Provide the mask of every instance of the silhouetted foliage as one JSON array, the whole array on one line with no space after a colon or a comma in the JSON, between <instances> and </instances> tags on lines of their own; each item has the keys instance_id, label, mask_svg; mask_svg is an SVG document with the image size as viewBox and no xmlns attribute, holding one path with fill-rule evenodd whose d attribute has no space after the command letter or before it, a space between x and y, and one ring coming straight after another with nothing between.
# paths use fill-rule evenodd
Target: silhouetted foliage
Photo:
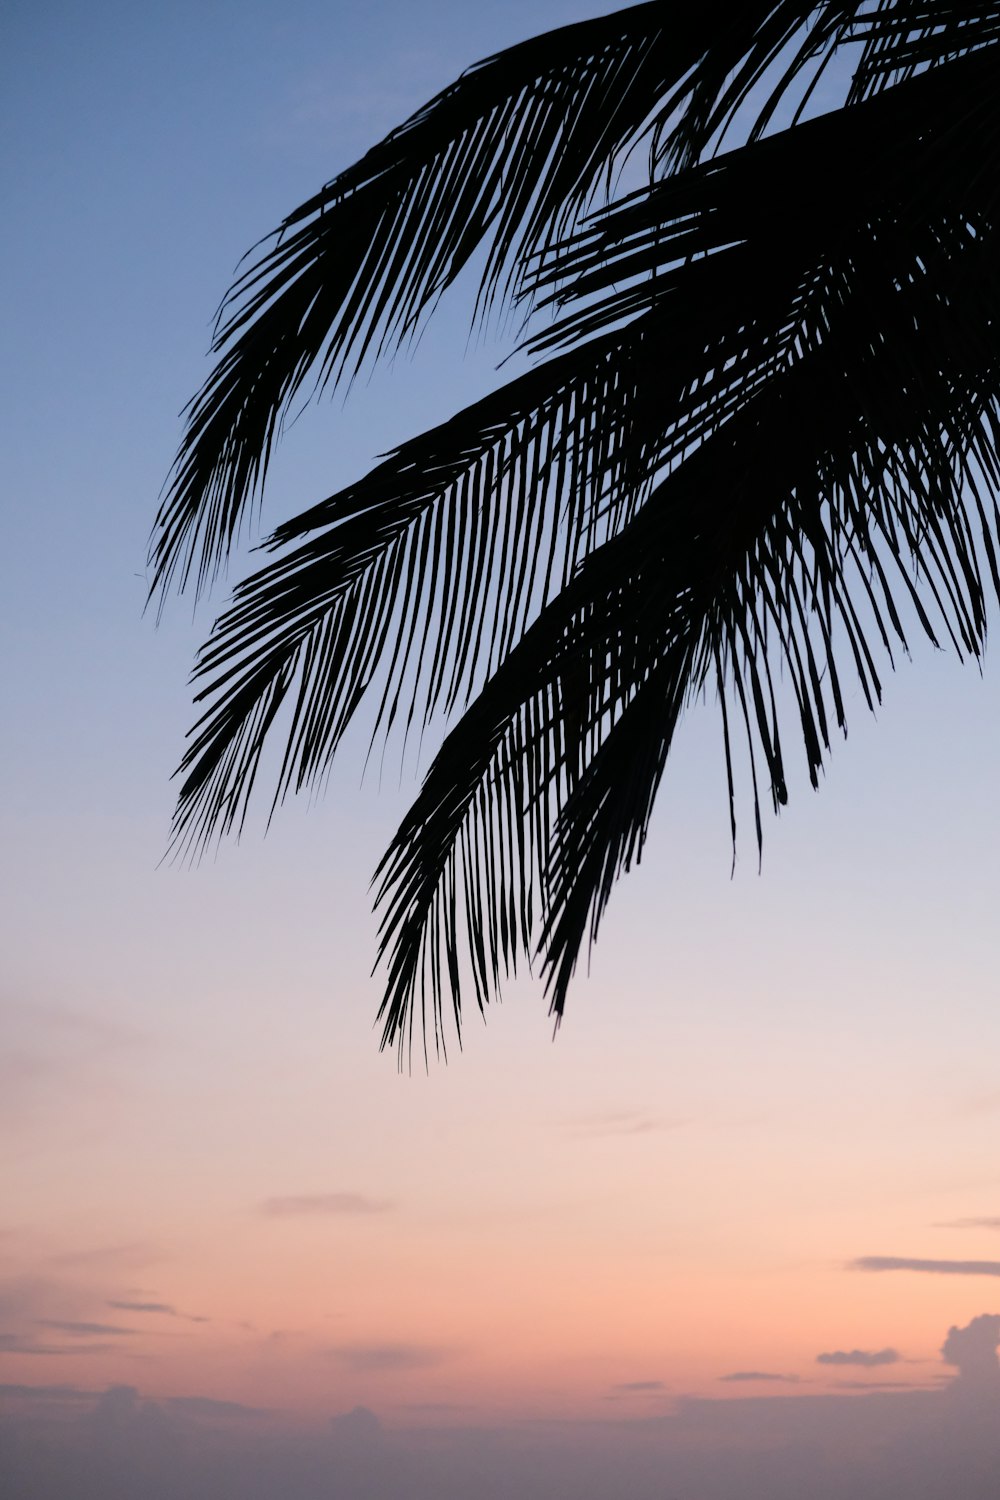
<instances>
[{"instance_id":1,"label":"silhouetted foliage","mask_svg":"<svg viewBox=\"0 0 1000 1500\"><path fill-rule=\"evenodd\" d=\"M478 315L513 299L535 313L531 370L393 452L366 476L281 526L263 545L277 556L238 586L196 664L201 715L184 758L174 838L188 852L241 825L267 736L283 704L288 712L276 799L322 778L349 721L370 693L378 732L443 711L458 716L376 875L386 985L383 1041L409 1046L415 1022L441 1046L447 1006L459 1025L463 983L482 1008L524 952L537 954L557 1018L582 947L595 937L615 878L638 857L681 712L707 687L720 701L735 838L735 743L746 741L758 842L762 803L786 801L786 741L799 742L814 786L834 731L845 729L846 675L871 707L908 627L976 656L985 638L985 566L995 588L1000 374L1000 3L653 0L531 40L478 64L285 220L223 301L214 342L218 363L195 401L150 548L156 590L208 586L259 496L280 417L308 375L323 392L405 340L484 245ZM839 53L836 77L851 77L838 108L816 114L814 87ZM640 189L614 192L617 170L639 146L649 164Z\"/></svg>"}]
</instances>

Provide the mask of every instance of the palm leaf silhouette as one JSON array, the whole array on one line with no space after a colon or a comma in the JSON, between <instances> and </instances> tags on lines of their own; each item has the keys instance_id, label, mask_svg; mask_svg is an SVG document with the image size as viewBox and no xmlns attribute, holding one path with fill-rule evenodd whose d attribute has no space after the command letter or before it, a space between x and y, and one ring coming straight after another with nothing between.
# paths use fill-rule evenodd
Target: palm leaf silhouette
<instances>
[{"instance_id":1,"label":"palm leaf silhouette","mask_svg":"<svg viewBox=\"0 0 1000 1500\"><path fill-rule=\"evenodd\" d=\"M786 743L799 741L814 786L835 730L846 730L845 673L872 707L909 628L975 656L985 641L987 584L1000 590L996 559L1000 361L1000 5L751 3L680 9L662 0L548 34L479 64L295 213L228 295L216 334L220 361L188 413L188 427L151 544L155 586L207 586L258 495L282 413L310 373L322 390L408 337L481 245L487 246L478 312L512 300L542 316L527 344L539 362L497 391L394 450L362 480L308 508L264 541L273 557L237 587L196 664L200 715L184 759L174 839L189 853L242 824L265 746L282 708L288 715L275 799L322 779L355 712L370 699L376 733L459 713L376 876L386 981L382 1043L444 1045L448 1011L460 1029L463 989L483 1008L521 955L537 953L557 1019L582 948L596 937L614 881L640 856L657 790L684 707L710 686L719 698L736 837L734 756L745 742L759 844L762 802L787 800ZM840 108L807 119L811 91L840 51L853 75ZM638 143L649 153L645 185L615 196L615 171ZM776 689L779 674L791 685L794 713Z\"/></svg>"}]
</instances>

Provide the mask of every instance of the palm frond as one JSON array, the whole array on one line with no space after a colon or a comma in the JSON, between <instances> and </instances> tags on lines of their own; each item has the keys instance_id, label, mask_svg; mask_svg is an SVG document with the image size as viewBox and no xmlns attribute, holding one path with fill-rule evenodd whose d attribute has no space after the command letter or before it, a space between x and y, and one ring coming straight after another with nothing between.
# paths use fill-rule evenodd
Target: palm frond
<instances>
[{"instance_id":1,"label":"palm frond","mask_svg":"<svg viewBox=\"0 0 1000 1500\"><path fill-rule=\"evenodd\" d=\"M641 857L654 801L684 708L711 686L719 696L735 840L737 738L745 740L757 845L763 805L788 799L788 744L799 743L814 786L836 732L846 732L846 675L874 707L883 670L916 629L967 656L983 649L987 569L996 592L1000 457L1000 6L912 0L751 0L687 8L655 0L512 48L473 69L290 217L223 303L215 345L221 360L193 406L152 551L156 586L208 583L259 490L283 411L311 371L320 389L400 343L483 246L479 310L513 296L556 313L528 345L545 362L429 432L402 444L364 478L280 526L266 544L277 555L240 586L198 661L200 717L186 754L174 837L190 851L241 824L266 744L289 716L275 799L322 778L357 708L374 693L376 735L465 705L377 873L385 989L383 1042L409 1047L418 1024L443 1047L449 1007L460 1035L463 989L483 1008L524 953L537 954L557 1019L582 948L595 939L615 880ZM828 61L846 42L859 63L844 109L801 123L808 96ZM650 181L594 214L602 189L639 139L650 141ZM779 109L794 112L792 127L771 134Z\"/></svg>"},{"instance_id":2,"label":"palm frond","mask_svg":"<svg viewBox=\"0 0 1000 1500\"><path fill-rule=\"evenodd\" d=\"M154 592L193 582L199 592L213 579L248 507L258 499L281 418L311 370L319 390L404 339L485 242L488 247L479 300L484 306L534 252L568 229L644 133L653 132L655 170L660 173L688 165L731 120L791 41L803 40L764 114L810 61L835 45L857 4L795 0L711 0L683 11L664 0L648 0L605 17L552 31L479 63L287 218L262 255L239 278L223 302L212 349L222 357L187 412L187 428L155 526L150 556Z\"/></svg>"},{"instance_id":3,"label":"palm frond","mask_svg":"<svg viewBox=\"0 0 1000 1500\"><path fill-rule=\"evenodd\" d=\"M277 547L311 531L315 534L241 584L199 659L196 676L206 682L197 699L208 704L184 758L176 835L193 848L240 823L275 712L287 696L293 698L293 718L276 796L317 778L328 765L351 718L381 670L381 695L373 732L391 728L397 717L426 724L441 699L450 709L502 655L543 601L564 585L582 555L628 517L646 477L616 456L629 396L648 372L648 332L641 328L595 341L583 358L576 352L550 362L400 449L362 480L278 531L268 544Z\"/></svg>"},{"instance_id":4,"label":"palm frond","mask_svg":"<svg viewBox=\"0 0 1000 1500\"><path fill-rule=\"evenodd\" d=\"M151 556L155 589L193 579L200 590L213 575L245 508L259 492L281 415L314 367L319 388L359 365L367 355L403 338L489 235L491 246L483 292L496 283L520 238L535 242L589 196L601 174L642 124L663 86L663 5L647 3L532 40L478 64L286 219L264 254L241 275L223 303L213 348L223 356L188 412L188 427L159 517Z\"/></svg>"},{"instance_id":5,"label":"palm frond","mask_svg":"<svg viewBox=\"0 0 1000 1500\"><path fill-rule=\"evenodd\" d=\"M273 547L315 534L241 586L198 663L206 709L185 756L176 833L192 849L240 823L277 710L290 694L295 705L276 798L321 776L382 665L382 699L375 723L426 722L442 697L449 710L505 655L532 617L598 543L628 523L656 470L686 454L808 342L824 337L809 305L830 295L830 244L886 220L889 205L909 213L901 246L882 228L879 248L894 244L904 276L918 255L928 199L954 213L963 193L961 173L949 172L937 120L953 101L939 78L928 78L852 111L851 120L822 119L636 195L557 251L560 301L584 295L583 310L544 336L571 349L398 451L368 477L278 530ZM849 269L856 320L897 289L869 248L870 276ZM862 171L846 171L855 143L871 142ZM965 130L981 132L980 112L966 110ZM791 198L788 181L804 184ZM933 235L926 254L940 252Z\"/></svg>"},{"instance_id":6,"label":"palm frond","mask_svg":"<svg viewBox=\"0 0 1000 1500\"><path fill-rule=\"evenodd\" d=\"M942 443L938 409L920 410L906 369L875 358L845 434L844 395L816 414L828 370L811 389L802 368L748 405L672 474L626 530L588 558L571 584L535 622L449 736L379 872L383 954L388 958L383 1041L408 1045L416 1018L439 1040L446 1004L460 1026L462 979L468 972L480 1008L537 933L535 914L540 912L542 956L557 1017L588 926L594 936L614 878L639 851L680 708L703 688L714 665L738 695L750 746L763 756L773 805L787 801L787 776L775 687L779 665L791 679L810 776L815 783L834 725L846 727L839 655L847 653L869 705L881 696L874 651L906 644L900 590L932 641L939 636L909 571L916 567L944 631L961 651L979 652L986 623L978 547L985 546L995 579L996 423L984 432L986 375L979 369L951 435ZM974 457L985 475L980 537L974 534L964 506ZM908 418L889 447L879 418ZM867 601L868 628L847 586L851 577ZM988 378L996 379L998 349L993 345ZM798 423L794 442L787 440L790 416Z\"/></svg>"},{"instance_id":7,"label":"palm frond","mask_svg":"<svg viewBox=\"0 0 1000 1500\"><path fill-rule=\"evenodd\" d=\"M182 762L176 836L192 852L214 835L241 825L261 754L280 704L291 697L293 717L276 798L324 773L354 712L378 677L382 688L373 734L398 720L425 726L440 702L448 712L500 661L536 612L565 585L584 556L629 521L658 469L692 446L733 405L734 393L753 378L758 360L734 307L740 268L717 258L685 296L660 297L634 323L557 357L398 450L364 479L281 528L269 542L274 548L314 534L240 585L198 661L199 701L207 705ZM757 313L781 325L791 296L787 267L770 267L771 294L758 282Z\"/></svg>"},{"instance_id":8,"label":"palm frond","mask_svg":"<svg viewBox=\"0 0 1000 1500\"><path fill-rule=\"evenodd\" d=\"M574 345L622 322L677 288L686 288L706 273L702 262L734 246L768 246L768 255L780 263L817 263L837 237L885 210L887 194L894 197L907 226L918 233L926 217L945 206L960 213L983 174L983 159L996 139L996 114L990 92L998 77L997 48L954 61L946 72L930 72L871 99L694 166L679 176L635 190L535 258L525 291L545 304L575 309L531 340L534 352ZM728 275L737 282L749 269L733 264ZM743 284L738 292L748 309L756 305ZM992 175L979 189L989 191Z\"/></svg>"},{"instance_id":9,"label":"palm frond","mask_svg":"<svg viewBox=\"0 0 1000 1500\"><path fill-rule=\"evenodd\" d=\"M384 1040L404 1042L415 1014L432 1012L438 1036L446 997L458 1008L455 979L467 954L478 1004L485 1004L512 952L511 929L529 945L534 924L528 911L501 930L498 913L518 911L517 889L533 891L541 913L541 944L557 1016L588 925L593 937L614 876L637 853L681 705L715 673L735 690L751 744L763 757L776 807L788 796L774 680L778 663L791 681L810 778L815 784L834 725L846 726L838 656L846 650L870 705L881 694L875 652L906 644L899 590L932 641L942 634L962 653L979 653L986 625L981 553L996 583L996 384L1000 369L1000 284L996 254L1000 176L972 157L966 175L934 169L934 154L947 150L928 105L937 83L915 79L901 104L924 118L927 153L894 153L898 177L835 234L799 308L799 325L767 378L671 472L622 533L584 560L575 579L530 628L448 739L382 868L383 950L389 957ZM988 156L998 123L994 91L986 90L963 118ZM866 603L867 627L847 585L849 575ZM899 217L909 193L912 218ZM504 830L523 828L520 845Z\"/></svg>"},{"instance_id":10,"label":"palm frond","mask_svg":"<svg viewBox=\"0 0 1000 1500\"><path fill-rule=\"evenodd\" d=\"M850 40L864 44L848 99L853 103L900 83L923 69L939 68L984 47L1000 42L1000 14L995 0L961 0L956 5L949 0L879 0L872 10L858 6L859 14L850 27Z\"/></svg>"}]
</instances>

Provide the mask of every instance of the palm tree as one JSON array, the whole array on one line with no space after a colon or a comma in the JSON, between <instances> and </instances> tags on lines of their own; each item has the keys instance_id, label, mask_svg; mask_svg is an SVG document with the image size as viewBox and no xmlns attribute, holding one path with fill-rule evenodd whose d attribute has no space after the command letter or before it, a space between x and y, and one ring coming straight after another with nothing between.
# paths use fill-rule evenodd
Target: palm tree
<instances>
[{"instance_id":1,"label":"palm tree","mask_svg":"<svg viewBox=\"0 0 1000 1500\"><path fill-rule=\"evenodd\" d=\"M187 853L240 826L271 728L286 710L275 800L321 779L360 703L372 702L377 733L448 713L455 720L376 876L386 980L382 1042L410 1046L415 1027L441 1047L448 1004L459 1027L463 987L482 1008L523 954L537 956L557 1022L579 954L596 936L615 879L638 858L681 711L708 689L720 704L734 839L737 744L746 746L758 846L762 804L786 802L786 739L800 743L813 786L835 731L845 731L845 676L875 706L882 672L914 629L976 657L984 645L987 574L1000 590L995 548L1000 461L1000 4L917 0L651 0L522 43L475 66L287 218L226 296L215 333L216 366L195 401L150 547L156 589L208 587L258 498L281 416L309 375L322 392L408 339L462 270L480 254L478 316L511 304L531 315L528 372L395 450L365 477L283 524L262 544L274 556L238 586L196 663L200 714L183 761L175 846ZM817 113L815 88L834 57L847 84L837 107ZM641 143L649 167L625 189L621 170Z\"/></svg>"}]
</instances>

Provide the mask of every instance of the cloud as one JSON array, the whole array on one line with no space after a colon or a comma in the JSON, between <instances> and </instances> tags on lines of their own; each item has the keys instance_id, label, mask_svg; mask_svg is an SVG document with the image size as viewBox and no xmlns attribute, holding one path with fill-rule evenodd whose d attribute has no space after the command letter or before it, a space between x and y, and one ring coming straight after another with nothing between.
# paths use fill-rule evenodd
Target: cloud
<instances>
[{"instance_id":1,"label":"cloud","mask_svg":"<svg viewBox=\"0 0 1000 1500\"><path fill-rule=\"evenodd\" d=\"M353 1373L377 1373L425 1368L439 1364L449 1357L449 1351L435 1346L411 1344L377 1343L344 1345L328 1349L326 1353Z\"/></svg>"},{"instance_id":2,"label":"cloud","mask_svg":"<svg viewBox=\"0 0 1000 1500\"><path fill-rule=\"evenodd\" d=\"M896 1381L843 1380L834 1383L837 1390L866 1391L905 1391L927 1389L931 1387L912 1384L908 1382Z\"/></svg>"},{"instance_id":3,"label":"cloud","mask_svg":"<svg viewBox=\"0 0 1000 1500\"><path fill-rule=\"evenodd\" d=\"M164 1316L194 1323L206 1323L212 1321L208 1316L184 1313L171 1304L153 1301L111 1299L104 1304L112 1309L128 1311L141 1314Z\"/></svg>"},{"instance_id":4,"label":"cloud","mask_svg":"<svg viewBox=\"0 0 1000 1500\"><path fill-rule=\"evenodd\" d=\"M78 1319L77 1313L83 1309L78 1291L44 1278L21 1277L0 1284L0 1351L35 1356L54 1356L92 1354L122 1347L118 1341L129 1337L136 1331L120 1324Z\"/></svg>"},{"instance_id":5,"label":"cloud","mask_svg":"<svg viewBox=\"0 0 1000 1500\"><path fill-rule=\"evenodd\" d=\"M865 1256L850 1262L848 1268L867 1272L910 1271L943 1275L986 1276L1000 1276L1000 1261L922 1259L901 1257Z\"/></svg>"},{"instance_id":6,"label":"cloud","mask_svg":"<svg viewBox=\"0 0 1000 1500\"><path fill-rule=\"evenodd\" d=\"M662 1380L638 1380L637 1381L625 1382L616 1384L611 1387L613 1391L621 1393L639 1393L663 1391L667 1388Z\"/></svg>"},{"instance_id":7,"label":"cloud","mask_svg":"<svg viewBox=\"0 0 1000 1500\"><path fill-rule=\"evenodd\" d=\"M949 1221L941 1221L932 1226L937 1228L960 1229L973 1229L980 1228L994 1230L1000 1230L1000 1216L984 1216L959 1218Z\"/></svg>"},{"instance_id":8,"label":"cloud","mask_svg":"<svg viewBox=\"0 0 1000 1500\"><path fill-rule=\"evenodd\" d=\"M783 1383L798 1383L799 1376L772 1372L754 1371L737 1371L719 1377L719 1382L724 1383L772 1382Z\"/></svg>"},{"instance_id":9,"label":"cloud","mask_svg":"<svg viewBox=\"0 0 1000 1500\"><path fill-rule=\"evenodd\" d=\"M338 1443L353 1448L367 1448L380 1445L383 1439L383 1428L379 1418L369 1407L357 1406L350 1411L331 1417L329 1424L329 1430Z\"/></svg>"},{"instance_id":10,"label":"cloud","mask_svg":"<svg viewBox=\"0 0 1000 1500\"><path fill-rule=\"evenodd\" d=\"M149 1302L122 1300L108 1300L106 1305L113 1309L130 1311L149 1314L160 1314L172 1317L180 1317L179 1313L173 1305L157 1302Z\"/></svg>"},{"instance_id":11,"label":"cloud","mask_svg":"<svg viewBox=\"0 0 1000 1500\"><path fill-rule=\"evenodd\" d=\"M460 1424L410 1419L385 1432L375 1412L359 1406L318 1427L273 1413L269 1421L243 1421L239 1403L217 1403L199 1397L146 1401L134 1387L120 1385L82 1405L9 1401L4 1417L4 1457L12 1456L18 1494L52 1500L87 1492L108 1500L176 1500L177 1495L212 1495L217 1500L267 1500L276 1495L322 1500L337 1494L363 1500L403 1494L410 1500L465 1500L469 1494L535 1500L570 1494L577 1500L604 1500L612 1492L637 1500L811 1500L909 1500L933 1494L969 1500L996 1500L1000 1445L995 1386L963 1386L962 1375L942 1390L845 1380L840 1390L809 1395L807 1388L770 1386L682 1401L632 1419ZM974 1352L987 1349L1000 1320L991 1314L949 1334L948 1349L967 1369Z\"/></svg>"},{"instance_id":12,"label":"cloud","mask_svg":"<svg viewBox=\"0 0 1000 1500\"><path fill-rule=\"evenodd\" d=\"M267 1217L372 1215L388 1211L393 1205L387 1200L373 1199L355 1192L336 1192L319 1195L295 1195L268 1198L259 1205L259 1211Z\"/></svg>"},{"instance_id":13,"label":"cloud","mask_svg":"<svg viewBox=\"0 0 1000 1500\"><path fill-rule=\"evenodd\" d=\"M66 1345L56 1345L37 1343L29 1337L10 1332L0 1332L0 1352L12 1353L35 1356L78 1356L120 1351L120 1346L112 1342L98 1342L94 1343L81 1341Z\"/></svg>"},{"instance_id":14,"label":"cloud","mask_svg":"<svg viewBox=\"0 0 1000 1500\"><path fill-rule=\"evenodd\" d=\"M0 1400L25 1401L45 1407L57 1407L69 1403L76 1406L86 1403L92 1407L91 1416L100 1421L108 1417L119 1422L139 1413L151 1414L158 1408L180 1417L216 1419L255 1419L271 1415L267 1409L250 1406L239 1402L198 1396L182 1396L168 1397L160 1403L142 1402L137 1388L127 1385L113 1386L102 1392L69 1384L34 1385L25 1383L0 1383Z\"/></svg>"},{"instance_id":15,"label":"cloud","mask_svg":"<svg viewBox=\"0 0 1000 1500\"><path fill-rule=\"evenodd\" d=\"M11 1383L0 1383L0 1398L25 1399L41 1402L63 1403L69 1401L93 1401L95 1393L91 1390L65 1384L36 1385Z\"/></svg>"},{"instance_id":16,"label":"cloud","mask_svg":"<svg viewBox=\"0 0 1000 1500\"><path fill-rule=\"evenodd\" d=\"M816 1358L816 1362L823 1365L842 1366L857 1366L869 1368L898 1363L901 1355L895 1349L887 1347L876 1351L856 1349L845 1351L840 1350L820 1353Z\"/></svg>"},{"instance_id":17,"label":"cloud","mask_svg":"<svg viewBox=\"0 0 1000 1500\"><path fill-rule=\"evenodd\" d=\"M162 1468L164 1442L171 1440L162 1408L154 1401L142 1401L136 1387L124 1384L110 1386L98 1399L86 1422L92 1431L103 1436L131 1439L137 1451L142 1453L146 1463L155 1468Z\"/></svg>"},{"instance_id":18,"label":"cloud","mask_svg":"<svg viewBox=\"0 0 1000 1500\"><path fill-rule=\"evenodd\" d=\"M945 1362L957 1368L959 1372L959 1381L967 1384L1000 1383L1000 1362L997 1357L997 1349L1000 1344L1000 1314L984 1314L974 1318L964 1327L952 1326L941 1349L941 1355Z\"/></svg>"},{"instance_id":19,"label":"cloud","mask_svg":"<svg viewBox=\"0 0 1000 1500\"><path fill-rule=\"evenodd\" d=\"M102 1336L133 1336L137 1330L117 1325L93 1322L39 1318L34 1321L39 1326L75 1336L85 1337Z\"/></svg>"},{"instance_id":20,"label":"cloud","mask_svg":"<svg viewBox=\"0 0 1000 1500\"><path fill-rule=\"evenodd\" d=\"M221 1400L198 1396L181 1396L167 1398L165 1405L172 1411L188 1416L217 1418L258 1418L269 1414L266 1408L259 1408L228 1400Z\"/></svg>"}]
</instances>

